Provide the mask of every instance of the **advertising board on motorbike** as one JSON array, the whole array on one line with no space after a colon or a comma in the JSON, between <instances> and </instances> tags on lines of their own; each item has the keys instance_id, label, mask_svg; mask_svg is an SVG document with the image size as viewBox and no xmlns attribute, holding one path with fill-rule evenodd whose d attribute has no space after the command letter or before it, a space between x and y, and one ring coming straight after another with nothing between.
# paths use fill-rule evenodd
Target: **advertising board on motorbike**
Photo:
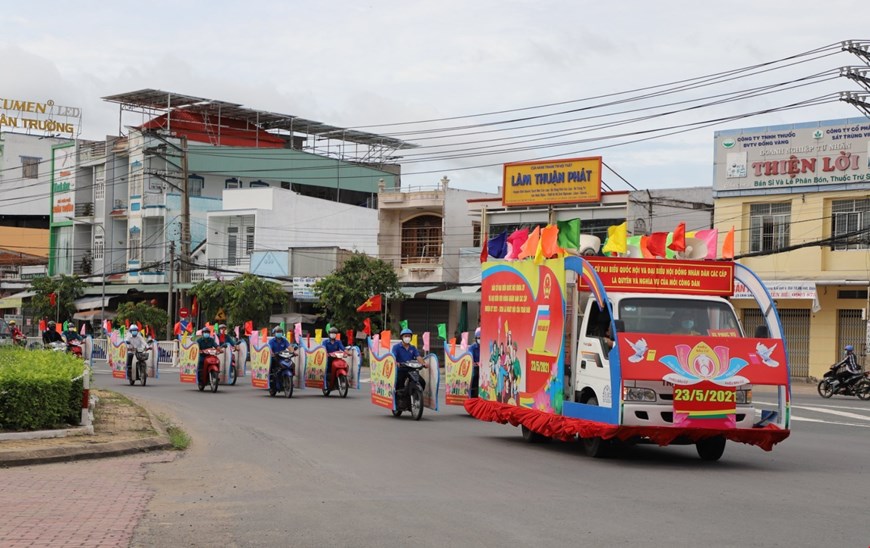
<instances>
[{"instance_id":1,"label":"advertising board on motorbike","mask_svg":"<svg viewBox=\"0 0 870 548\"><path fill-rule=\"evenodd\" d=\"M179 353L179 381L185 383L197 383L196 374L199 356L199 346L194 340L180 344Z\"/></svg>"},{"instance_id":2,"label":"advertising board on motorbike","mask_svg":"<svg viewBox=\"0 0 870 548\"><path fill-rule=\"evenodd\" d=\"M324 380L326 372L327 358L327 354L326 349L322 346L318 346L312 349L304 348L303 354L304 360L304 382L306 387L322 389L324 385Z\"/></svg>"},{"instance_id":3,"label":"advertising board on motorbike","mask_svg":"<svg viewBox=\"0 0 870 548\"><path fill-rule=\"evenodd\" d=\"M269 389L269 372L271 356L269 346L265 343L260 346L256 345L252 345L250 354L251 376L251 380L253 388L265 389Z\"/></svg>"},{"instance_id":4,"label":"advertising board on motorbike","mask_svg":"<svg viewBox=\"0 0 870 548\"><path fill-rule=\"evenodd\" d=\"M471 396L473 367L473 359L471 353L467 350L459 349L458 357L451 354L450 350L445 348L445 373L446 405L464 405L464 402Z\"/></svg>"},{"instance_id":5,"label":"advertising board on motorbike","mask_svg":"<svg viewBox=\"0 0 870 548\"><path fill-rule=\"evenodd\" d=\"M110 370L111 369L113 378L126 379L126 364L127 344L121 340L116 340L114 339L109 341L107 355L107 359Z\"/></svg>"},{"instance_id":6,"label":"advertising board on motorbike","mask_svg":"<svg viewBox=\"0 0 870 548\"><path fill-rule=\"evenodd\" d=\"M395 409L394 398L395 400L395 387L397 375L397 369L395 357L388 351L380 355L376 354L379 349L373 347L370 340L370 360L371 382L371 400L373 404L390 409Z\"/></svg>"}]
</instances>

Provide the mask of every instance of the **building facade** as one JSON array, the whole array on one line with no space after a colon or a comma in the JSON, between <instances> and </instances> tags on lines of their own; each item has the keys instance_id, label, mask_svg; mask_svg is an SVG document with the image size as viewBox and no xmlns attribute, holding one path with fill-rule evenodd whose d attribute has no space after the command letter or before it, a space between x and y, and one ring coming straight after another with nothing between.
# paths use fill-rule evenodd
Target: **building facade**
<instances>
[{"instance_id":1,"label":"building facade","mask_svg":"<svg viewBox=\"0 0 870 548\"><path fill-rule=\"evenodd\" d=\"M71 143L71 139L44 135L9 132L0 132L0 226L11 226L47 229L49 225L49 206L51 191L52 150L55 145Z\"/></svg>"},{"instance_id":2,"label":"building facade","mask_svg":"<svg viewBox=\"0 0 870 548\"><path fill-rule=\"evenodd\" d=\"M854 118L715 132L715 175L714 184L715 224L721 236L734 226L736 258L760 275L780 309L793 377L820 377L831 364L842 358L842 349L847 343L854 346L862 362L866 359L867 345L868 284L870 273L870 118ZM762 320L737 289L735 304L749 333Z\"/></svg>"}]
</instances>

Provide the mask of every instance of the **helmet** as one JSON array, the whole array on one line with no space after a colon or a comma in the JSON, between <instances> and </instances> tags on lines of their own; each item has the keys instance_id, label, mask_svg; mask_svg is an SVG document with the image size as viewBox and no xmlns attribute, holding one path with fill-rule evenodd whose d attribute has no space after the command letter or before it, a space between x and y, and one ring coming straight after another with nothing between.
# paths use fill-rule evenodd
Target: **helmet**
<instances>
[{"instance_id":1,"label":"helmet","mask_svg":"<svg viewBox=\"0 0 870 548\"><path fill-rule=\"evenodd\" d=\"M335 327L331 327L328 332L331 334L335 334L339 333L339 330Z\"/></svg>"},{"instance_id":2,"label":"helmet","mask_svg":"<svg viewBox=\"0 0 870 548\"><path fill-rule=\"evenodd\" d=\"M848 352L852 352L854 349L855 348L851 345L847 345L846 344L845 349Z\"/></svg>"},{"instance_id":3,"label":"helmet","mask_svg":"<svg viewBox=\"0 0 870 548\"><path fill-rule=\"evenodd\" d=\"M283 329L279 326L277 326L272 329L272 333L273 335L280 332L283 333Z\"/></svg>"},{"instance_id":4,"label":"helmet","mask_svg":"<svg viewBox=\"0 0 870 548\"><path fill-rule=\"evenodd\" d=\"M479 338L481 334L481 330L478 326L478 328L476 328L474 334L475 338Z\"/></svg>"},{"instance_id":5,"label":"helmet","mask_svg":"<svg viewBox=\"0 0 870 548\"><path fill-rule=\"evenodd\" d=\"M129 330L131 333L140 331L139 330L139 329L136 325L132 325Z\"/></svg>"},{"instance_id":6,"label":"helmet","mask_svg":"<svg viewBox=\"0 0 870 548\"><path fill-rule=\"evenodd\" d=\"M406 328L401 331L400 336L408 335L412 335L413 333L412 329Z\"/></svg>"},{"instance_id":7,"label":"helmet","mask_svg":"<svg viewBox=\"0 0 870 548\"><path fill-rule=\"evenodd\" d=\"M53 321L49 321L48 324L49 327L54 327L56 324L56 322L52 320Z\"/></svg>"},{"instance_id":8,"label":"helmet","mask_svg":"<svg viewBox=\"0 0 870 548\"><path fill-rule=\"evenodd\" d=\"M12 326L16 325L16 321L15 320L11 320L7 323L11 326Z\"/></svg>"},{"instance_id":9,"label":"helmet","mask_svg":"<svg viewBox=\"0 0 870 548\"><path fill-rule=\"evenodd\" d=\"M224 324L220 324L217 326L218 330L225 329L228 327Z\"/></svg>"}]
</instances>

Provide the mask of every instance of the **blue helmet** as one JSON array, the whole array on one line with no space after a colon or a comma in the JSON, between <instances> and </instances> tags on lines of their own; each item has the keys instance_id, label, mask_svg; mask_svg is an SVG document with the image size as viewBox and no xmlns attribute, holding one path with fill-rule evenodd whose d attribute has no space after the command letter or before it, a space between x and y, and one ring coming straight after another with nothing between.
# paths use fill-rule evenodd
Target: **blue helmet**
<instances>
[{"instance_id":1,"label":"blue helmet","mask_svg":"<svg viewBox=\"0 0 870 548\"><path fill-rule=\"evenodd\" d=\"M408 335L412 335L413 333L412 329L406 328L401 331L400 336Z\"/></svg>"},{"instance_id":2,"label":"blue helmet","mask_svg":"<svg viewBox=\"0 0 870 548\"><path fill-rule=\"evenodd\" d=\"M846 344L845 349L848 352L852 352L854 349L855 348L851 345L847 345Z\"/></svg>"},{"instance_id":3,"label":"blue helmet","mask_svg":"<svg viewBox=\"0 0 870 548\"><path fill-rule=\"evenodd\" d=\"M479 327L475 330L474 334L475 338L479 338L481 334L481 331Z\"/></svg>"}]
</instances>

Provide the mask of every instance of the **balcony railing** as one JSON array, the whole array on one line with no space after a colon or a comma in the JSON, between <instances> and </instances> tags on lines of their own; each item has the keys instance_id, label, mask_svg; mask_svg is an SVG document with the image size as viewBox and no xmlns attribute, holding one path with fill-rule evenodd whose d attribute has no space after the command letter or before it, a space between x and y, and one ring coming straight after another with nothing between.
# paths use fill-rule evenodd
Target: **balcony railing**
<instances>
[{"instance_id":1,"label":"balcony railing","mask_svg":"<svg viewBox=\"0 0 870 548\"><path fill-rule=\"evenodd\" d=\"M77 203L75 206L75 217L93 217L95 209L94 206L94 202L85 202L81 203Z\"/></svg>"},{"instance_id":2,"label":"balcony railing","mask_svg":"<svg viewBox=\"0 0 870 548\"><path fill-rule=\"evenodd\" d=\"M243 257L211 259L208 260L208 264L209 268L238 267L242 266L245 267L250 267L250 256L243 256Z\"/></svg>"}]
</instances>

